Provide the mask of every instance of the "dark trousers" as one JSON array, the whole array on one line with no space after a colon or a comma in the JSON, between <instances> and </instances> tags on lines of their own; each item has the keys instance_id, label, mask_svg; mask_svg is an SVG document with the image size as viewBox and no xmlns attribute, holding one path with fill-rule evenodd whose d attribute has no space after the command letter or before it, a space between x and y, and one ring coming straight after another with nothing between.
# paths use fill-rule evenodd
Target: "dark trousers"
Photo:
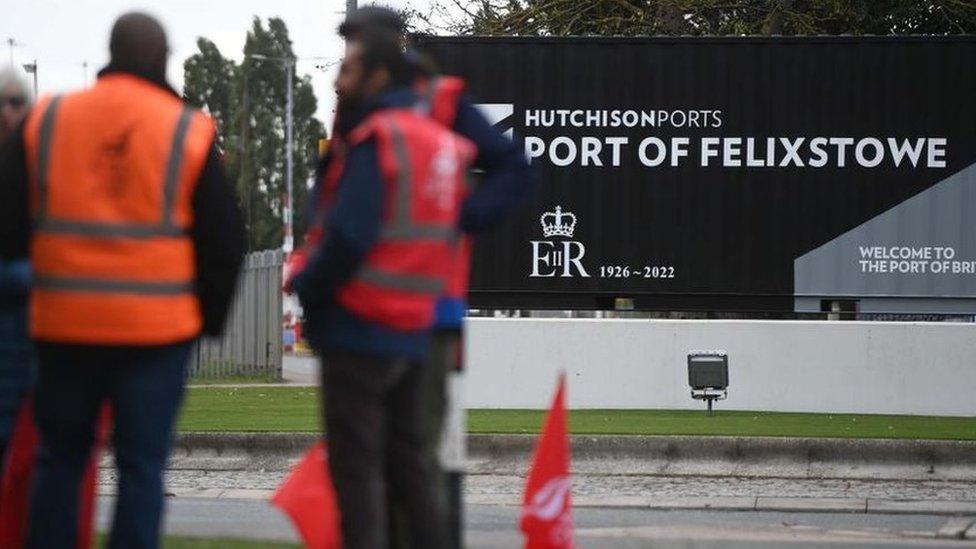
<instances>
[{"instance_id":1,"label":"dark trousers","mask_svg":"<svg viewBox=\"0 0 976 549\"><path fill-rule=\"evenodd\" d=\"M31 345L27 333L27 313L25 304L13 304L1 303L0 308L0 463L2 463L7 446L11 438L16 421L31 383L32 353Z\"/></svg>"},{"instance_id":2,"label":"dark trousers","mask_svg":"<svg viewBox=\"0 0 976 549\"><path fill-rule=\"evenodd\" d=\"M108 548L117 549L158 548L160 523L163 505L162 475L170 447L174 421L183 393L185 368L192 343L150 347L104 347L48 344L37 344L38 378L35 394L35 415L41 439L32 495L28 547L35 549L74 548L81 480L94 441L94 430L101 403L108 400L113 408L114 426L112 442L119 474L119 491Z\"/></svg>"},{"instance_id":3,"label":"dark trousers","mask_svg":"<svg viewBox=\"0 0 976 549\"><path fill-rule=\"evenodd\" d=\"M457 548L461 547L462 534L460 530L461 510L446 475L441 466L439 452L447 405L447 394L446 385L448 374L459 369L458 364L461 330L433 330L429 352L422 376L421 399L422 440L425 459L431 460L435 465L435 480L445 512L446 527L449 534L446 538L447 547ZM403 502L392 501L390 511L390 549L408 549L411 544Z\"/></svg>"},{"instance_id":4,"label":"dark trousers","mask_svg":"<svg viewBox=\"0 0 976 549\"><path fill-rule=\"evenodd\" d=\"M332 350L323 356L323 374L326 426L331 471L340 507L343 539L346 549L386 549L388 541L388 503L392 499L403 503L410 537L414 547L437 549L445 547L445 523L441 493L436 484L436 461L425 451L422 406L424 364Z\"/></svg>"}]
</instances>

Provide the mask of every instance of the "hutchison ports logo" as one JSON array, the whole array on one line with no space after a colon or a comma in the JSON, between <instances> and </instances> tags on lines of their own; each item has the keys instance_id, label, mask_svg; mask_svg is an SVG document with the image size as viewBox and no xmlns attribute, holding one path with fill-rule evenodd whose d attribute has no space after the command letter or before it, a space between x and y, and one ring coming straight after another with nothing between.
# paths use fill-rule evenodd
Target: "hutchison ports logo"
<instances>
[{"instance_id":1,"label":"hutchison ports logo","mask_svg":"<svg viewBox=\"0 0 976 549\"><path fill-rule=\"evenodd\" d=\"M492 126L500 131L509 138L513 138L513 127L515 119L514 112L514 104L489 103L485 103L475 105Z\"/></svg>"},{"instance_id":2,"label":"hutchison ports logo","mask_svg":"<svg viewBox=\"0 0 976 549\"><path fill-rule=\"evenodd\" d=\"M554 212L545 212L540 218L544 238L563 237L568 240L555 241L549 240L531 241L533 261L531 277L572 277L576 276L589 277L582 263L585 252L585 248L583 244L572 239L577 223L577 217L571 212L563 212L561 205L556 207Z\"/></svg>"}]
</instances>

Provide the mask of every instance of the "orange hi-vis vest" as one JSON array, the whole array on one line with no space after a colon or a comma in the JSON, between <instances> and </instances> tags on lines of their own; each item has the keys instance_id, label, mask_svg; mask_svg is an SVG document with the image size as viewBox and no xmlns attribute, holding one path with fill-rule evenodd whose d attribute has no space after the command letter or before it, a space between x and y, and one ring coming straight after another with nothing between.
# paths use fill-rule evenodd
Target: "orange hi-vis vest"
<instances>
[{"instance_id":1,"label":"orange hi-vis vest","mask_svg":"<svg viewBox=\"0 0 976 549\"><path fill-rule=\"evenodd\" d=\"M36 107L27 120L25 134L30 180L30 204L33 226L30 254L34 275L30 304L31 337L42 341L99 345L151 345L172 343L198 337L203 322L194 289L196 276L194 250L189 231L193 223L192 196L216 134L212 122L205 115L184 105L177 97L147 81L131 75L115 74L102 77L92 89L53 98Z\"/></svg>"},{"instance_id":2,"label":"orange hi-vis vest","mask_svg":"<svg viewBox=\"0 0 976 549\"><path fill-rule=\"evenodd\" d=\"M449 131L454 127L459 101L466 88L465 82L461 78L448 76L435 76L435 77L419 79L413 88L419 97L417 108ZM471 236L462 236L458 242L453 257L453 266L443 295L450 298L466 300L468 294L473 244Z\"/></svg>"},{"instance_id":3,"label":"orange hi-vis vest","mask_svg":"<svg viewBox=\"0 0 976 549\"><path fill-rule=\"evenodd\" d=\"M436 299L444 294L458 236L456 227L464 190L464 178L476 152L473 144L410 109L386 109L374 113L348 135L348 147L352 148L368 139L375 139L380 169L386 188L383 221L379 239L351 280L338 290L336 299L341 306L362 319L402 331L422 330L431 327ZM336 184L344 168L345 155L337 155L326 175L325 197L319 203L320 211L328 212L334 201ZM308 243L313 244L322 237L316 234Z\"/></svg>"}]
</instances>

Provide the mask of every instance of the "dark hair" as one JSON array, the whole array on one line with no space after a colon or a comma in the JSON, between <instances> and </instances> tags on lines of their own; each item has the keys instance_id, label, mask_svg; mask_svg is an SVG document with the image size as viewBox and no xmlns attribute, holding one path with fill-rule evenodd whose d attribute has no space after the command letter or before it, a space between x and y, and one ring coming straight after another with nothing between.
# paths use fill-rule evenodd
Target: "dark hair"
<instances>
[{"instance_id":1,"label":"dark hair","mask_svg":"<svg viewBox=\"0 0 976 549\"><path fill-rule=\"evenodd\" d=\"M130 12L118 17L111 31L109 46L112 66L119 69L130 70L139 74L153 73L153 79L165 80L165 71L168 52L168 43L165 31L159 21L152 16L139 12Z\"/></svg>"},{"instance_id":2,"label":"dark hair","mask_svg":"<svg viewBox=\"0 0 976 549\"><path fill-rule=\"evenodd\" d=\"M391 36L387 33L378 31L364 30L356 40L361 48L361 55L364 73L369 74L379 69L385 69L389 72L391 79L390 85L395 87L411 85L415 74L415 69L406 59L400 40Z\"/></svg>"},{"instance_id":3,"label":"dark hair","mask_svg":"<svg viewBox=\"0 0 976 549\"><path fill-rule=\"evenodd\" d=\"M399 13L389 8L381 6L370 5L359 8L349 14L337 30L342 38L358 37L360 33L373 31L384 32L399 36L403 35L406 30L406 23Z\"/></svg>"}]
</instances>

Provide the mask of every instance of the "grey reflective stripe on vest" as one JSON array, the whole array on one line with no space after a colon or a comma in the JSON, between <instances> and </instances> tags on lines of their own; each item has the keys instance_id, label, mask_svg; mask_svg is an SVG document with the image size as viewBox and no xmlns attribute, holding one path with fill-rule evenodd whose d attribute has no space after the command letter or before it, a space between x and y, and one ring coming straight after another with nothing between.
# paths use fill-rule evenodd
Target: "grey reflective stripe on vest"
<instances>
[{"instance_id":1,"label":"grey reflective stripe on vest","mask_svg":"<svg viewBox=\"0 0 976 549\"><path fill-rule=\"evenodd\" d=\"M174 227L173 216L176 192L179 182L179 177L183 162L184 144L194 110L188 106L184 106L181 112L173 138L166 167L166 175L164 181L164 193L161 228L165 230Z\"/></svg>"},{"instance_id":2,"label":"grey reflective stripe on vest","mask_svg":"<svg viewBox=\"0 0 976 549\"><path fill-rule=\"evenodd\" d=\"M60 290L80 292L107 293L124 293L146 295L159 295L168 296L184 294L193 291L195 285L191 282L181 283L166 283L146 282L70 277L59 277L44 275L36 275L32 280L32 286L39 289L50 290Z\"/></svg>"},{"instance_id":3,"label":"grey reflective stripe on vest","mask_svg":"<svg viewBox=\"0 0 976 549\"><path fill-rule=\"evenodd\" d=\"M387 272L375 268L365 267L357 273L356 280L386 289L415 293L436 295L440 295L444 290L445 283L442 279L421 276Z\"/></svg>"},{"instance_id":4,"label":"grey reflective stripe on vest","mask_svg":"<svg viewBox=\"0 0 976 549\"><path fill-rule=\"evenodd\" d=\"M387 117L384 122L390 134L393 149L397 164L397 182L395 211L392 226L398 228L409 225L411 221L412 169L409 153L403 134L395 122Z\"/></svg>"},{"instance_id":5,"label":"grey reflective stripe on vest","mask_svg":"<svg viewBox=\"0 0 976 549\"><path fill-rule=\"evenodd\" d=\"M161 228L157 225L119 224L111 224L53 219L41 219L35 226L36 230L47 233L55 233L104 238L121 238L144 239L155 238L163 236L172 237L186 236L189 231L176 227Z\"/></svg>"},{"instance_id":6,"label":"grey reflective stripe on vest","mask_svg":"<svg viewBox=\"0 0 976 549\"><path fill-rule=\"evenodd\" d=\"M53 130L55 118L62 99L62 96L55 96L49 104L42 118L39 136L36 168L37 172L36 176L38 203L38 219L46 218L49 182L50 158L53 136Z\"/></svg>"},{"instance_id":7,"label":"grey reflective stripe on vest","mask_svg":"<svg viewBox=\"0 0 976 549\"><path fill-rule=\"evenodd\" d=\"M175 198L183 162L184 145L194 110L187 106L183 107L175 129L168 156L163 184L161 222L152 224L138 223L108 223L52 218L48 211L50 159L56 112L61 100L60 96L54 98L45 113L41 125L37 156L37 172L38 211L35 221L35 231L105 238L133 238L142 239L162 237L181 237L187 235L189 231L177 227L173 219L175 208Z\"/></svg>"},{"instance_id":8,"label":"grey reflective stripe on vest","mask_svg":"<svg viewBox=\"0 0 976 549\"><path fill-rule=\"evenodd\" d=\"M381 238L388 240L419 240L450 241L457 235L457 231L452 228L435 225L408 225L393 226L385 227L381 232Z\"/></svg>"},{"instance_id":9,"label":"grey reflective stripe on vest","mask_svg":"<svg viewBox=\"0 0 976 549\"><path fill-rule=\"evenodd\" d=\"M428 117L432 114L434 98L440 78L438 77L433 77L426 81L424 90L422 92L415 106L414 110L423 116Z\"/></svg>"}]
</instances>

